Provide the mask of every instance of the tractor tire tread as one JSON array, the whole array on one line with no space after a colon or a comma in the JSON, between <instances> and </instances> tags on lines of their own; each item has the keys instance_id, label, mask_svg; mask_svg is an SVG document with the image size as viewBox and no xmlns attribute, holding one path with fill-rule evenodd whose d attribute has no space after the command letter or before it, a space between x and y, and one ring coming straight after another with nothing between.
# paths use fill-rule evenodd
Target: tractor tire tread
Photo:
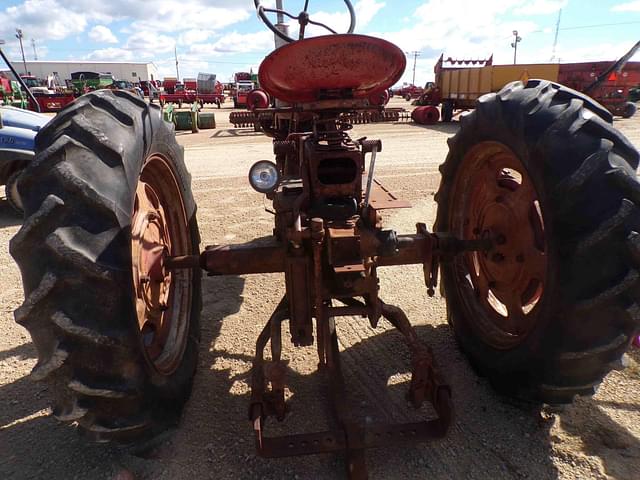
<instances>
[{"instance_id":1,"label":"tractor tire tread","mask_svg":"<svg viewBox=\"0 0 640 480\"><path fill-rule=\"evenodd\" d=\"M466 308L458 305L462 300L454 285L453 268L443 267L443 278L450 318L457 340L474 365L500 392L522 398L550 403L570 403L575 395L591 395L601 380L624 353L634 334L640 330L640 315L632 313L640 294L640 234L640 187L634 173L638 165L639 153L626 138L611 126L612 117L603 107L578 92L548 81L531 80L527 85L514 81L498 93L481 96L474 111L464 117L461 128L449 142L450 154L441 168L442 180L437 194L438 212L434 231L447 231L448 202L457 170L465 151L475 143L499 135L516 152L533 151L524 167L538 169L544 182L541 202L553 208L545 210L545 223L549 223L558 244L557 264L558 282L549 320L513 351L499 352L475 338L469 338L472 328Z\"/></svg>"},{"instance_id":2,"label":"tractor tire tread","mask_svg":"<svg viewBox=\"0 0 640 480\"><path fill-rule=\"evenodd\" d=\"M18 187L25 200L26 221L10 244L10 251L21 269L26 300L15 312L16 321L28 329L38 352L39 359L31 374L35 380L46 380L51 386L54 416L65 422L78 422L79 430L98 441L125 441L154 433L174 423L189 395L197 361L197 335L189 334L187 349L196 350L170 381L146 371L139 341L132 325L137 322L130 306L130 257L121 253L131 246L127 236L133 204L132 189L139 175L132 158L145 159L154 140L179 155L183 152L172 139L172 129L162 120L158 110L126 92L97 91L79 98L39 132L36 138L36 157L23 174ZM195 207L190 191L190 182L181 158L176 158L189 208L188 214L194 242L198 240ZM197 328L200 300L196 293L191 323Z\"/></svg>"}]
</instances>

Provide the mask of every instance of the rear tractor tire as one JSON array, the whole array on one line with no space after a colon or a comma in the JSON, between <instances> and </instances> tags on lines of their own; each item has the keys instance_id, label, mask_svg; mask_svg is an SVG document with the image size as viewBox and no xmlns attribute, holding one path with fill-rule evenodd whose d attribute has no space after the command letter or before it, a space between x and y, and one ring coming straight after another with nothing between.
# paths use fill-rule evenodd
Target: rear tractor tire
<instances>
[{"instance_id":1,"label":"rear tractor tire","mask_svg":"<svg viewBox=\"0 0 640 480\"><path fill-rule=\"evenodd\" d=\"M449 320L459 344L476 370L487 377L500 392L523 399L554 404L570 403L576 395L592 395L607 372L621 364L621 357L640 328L640 185L635 177L640 154L626 138L611 126L611 113L587 97L563 86L533 79L525 85L517 81L478 100L475 111L462 118L460 131L449 140L450 152L441 168L442 180L437 196L438 208L435 230L468 239L489 237L495 240L490 251L465 253L442 265L442 283L447 302Z\"/></svg>"},{"instance_id":2,"label":"rear tractor tire","mask_svg":"<svg viewBox=\"0 0 640 480\"><path fill-rule=\"evenodd\" d=\"M199 250L199 239L189 175L171 125L162 120L160 109L127 92L102 90L83 96L59 114L36 136L36 157L21 175L18 185L25 210L25 222L10 244L10 250L22 273L25 301L15 312L16 321L29 330L39 357L31 378L48 382L53 399L53 414L64 422L77 422L80 430L99 441L133 442L174 425L190 392L197 363L201 299L199 271L183 270L166 271L162 260L167 255L196 254Z\"/></svg>"}]
</instances>

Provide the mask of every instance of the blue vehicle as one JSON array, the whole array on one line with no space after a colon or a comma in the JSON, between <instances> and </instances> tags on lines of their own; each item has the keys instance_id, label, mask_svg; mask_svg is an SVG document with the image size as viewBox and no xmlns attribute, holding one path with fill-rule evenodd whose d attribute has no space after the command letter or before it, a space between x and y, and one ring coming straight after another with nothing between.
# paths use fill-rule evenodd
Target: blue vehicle
<instances>
[{"instance_id":1,"label":"blue vehicle","mask_svg":"<svg viewBox=\"0 0 640 480\"><path fill-rule=\"evenodd\" d=\"M12 107L2 106L0 110L0 184L4 185L7 199L11 206L22 215L22 203L16 186L19 175L33 158L35 146L34 142L37 132L51 119L45 115Z\"/></svg>"},{"instance_id":2,"label":"blue vehicle","mask_svg":"<svg viewBox=\"0 0 640 480\"><path fill-rule=\"evenodd\" d=\"M42 114L7 106L0 106L0 185L5 185L6 198L12 207L21 215L23 214L22 204L17 188L17 181L21 173L35 155L35 137L38 131L51 119ZM0 57L8 67L32 101L36 109L40 111L39 104L21 77L11 64L2 50L0 48Z\"/></svg>"}]
</instances>

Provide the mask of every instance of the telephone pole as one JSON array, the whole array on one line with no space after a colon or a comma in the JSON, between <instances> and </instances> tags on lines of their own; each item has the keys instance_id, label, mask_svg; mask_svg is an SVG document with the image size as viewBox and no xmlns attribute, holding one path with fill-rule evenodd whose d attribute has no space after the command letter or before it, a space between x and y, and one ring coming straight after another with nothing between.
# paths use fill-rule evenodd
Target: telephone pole
<instances>
[{"instance_id":1,"label":"telephone pole","mask_svg":"<svg viewBox=\"0 0 640 480\"><path fill-rule=\"evenodd\" d=\"M23 47L23 43L22 40L24 36L22 30L20 29L16 29L16 38L18 38L20 45L23 63L24 71L24 75L28 75L25 56Z\"/></svg>"},{"instance_id":2,"label":"telephone pole","mask_svg":"<svg viewBox=\"0 0 640 480\"><path fill-rule=\"evenodd\" d=\"M558 13L557 23L556 24L555 33L552 51L552 55L550 60L552 63L555 59L556 55L556 49L558 41L559 27L560 27L561 15L562 9L560 9Z\"/></svg>"},{"instance_id":3,"label":"telephone pole","mask_svg":"<svg viewBox=\"0 0 640 480\"><path fill-rule=\"evenodd\" d=\"M517 30L513 30L514 40L511 44L511 47L514 48L514 58L513 62L514 66L516 64L517 54L517 47L518 43L523 39L519 36L518 37L518 32Z\"/></svg>"},{"instance_id":4,"label":"telephone pole","mask_svg":"<svg viewBox=\"0 0 640 480\"><path fill-rule=\"evenodd\" d=\"M180 78L179 75L179 69L178 65L179 65L177 53L177 46L178 45L174 46L174 54L175 58L176 72L177 80L178 82Z\"/></svg>"},{"instance_id":5,"label":"telephone pole","mask_svg":"<svg viewBox=\"0 0 640 480\"><path fill-rule=\"evenodd\" d=\"M416 68L417 58L420 54L420 52L418 51L414 51L410 52L405 52L405 54L414 56L413 75L412 85L416 86L415 85L415 80Z\"/></svg>"},{"instance_id":6,"label":"telephone pole","mask_svg":"<svg viewBox=\"0 0 640 480\"><path fill-rule=\"evenodd\" d=\"M36 60L37 62L38 59L36 47L35 40L33 39L31 39L31 44L33 49L34 55L34 60Z\"/></svg>"}]
</instances>

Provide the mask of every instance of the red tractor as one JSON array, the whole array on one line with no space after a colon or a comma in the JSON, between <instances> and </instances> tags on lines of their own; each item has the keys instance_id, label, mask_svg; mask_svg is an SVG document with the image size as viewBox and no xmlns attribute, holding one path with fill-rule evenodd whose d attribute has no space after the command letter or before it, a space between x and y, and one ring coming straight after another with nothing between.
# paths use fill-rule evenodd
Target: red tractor
<instances>
[{"instance_id":1,"label":"red tractor","mask_svg":"<svg viewBox=\"0 0 640 480\"><path fill-rule=\"evenodd\" d=\"M259 84L283 106L261 110L261 127L272 138L276 161L259 161L249 171L249 182L274 203L274 235L244 244L210 246L201 251L190 178L171 126L161 120L160 110L123 91L97 91L79 99L37 134L37 155L17 185L24 203L25 223L9 245L22 273L26 301L15 312L16 320L30 330L39 355L31 377L52 383L54 416L72 423L97 440L132 442L174 423L188 398L197 364L202 270L216 276L284 272L286 292L257 340L249 411L259 455L273 457L344 451L350 478L366 478L365 449L441 438L448 432L455 400L428 347L422 344L403 310L382 301L377 272L386 266L422 264L427 295L433 295L439 283L447 301L449 324L469 360L501 393L537 402L568 404L577 395L589 395L621 357L640 328L640 185L635 178L640 153L612 126L610 113L585 95L547 81L513 82L497 93L484 95L449 142L450 150L441 167L437 218L432 233L418 218L415 232L399 233L382 226L385 209L406 207L375 180L375 160L383 151L382 139L351 138L345 115L372 108L369 99L378 96L402 77L405 66L404 52L386 40L353 34L355 16L350 1L344 0L352 19L349 33L304 39L305 28L313 23L305 9L299 16L268 8L255 1L260 18L286 43L262 61ZM383 318L397 328L410 350L412 376L406 397L414 408L430 402L437 417L400 425L355 422L346 402L348 390L341 372L335 317L358 323L365 317L374 329ZM266 435L267 418L285 419L286 362L282 359L284 324L294 347L316 344L320 370L326 374L327 393L337 420L331 430L277 437ZM298 39L289 38L269 20L269 13L291 16L301 23Z\"/></svg>"}]
</instances>

